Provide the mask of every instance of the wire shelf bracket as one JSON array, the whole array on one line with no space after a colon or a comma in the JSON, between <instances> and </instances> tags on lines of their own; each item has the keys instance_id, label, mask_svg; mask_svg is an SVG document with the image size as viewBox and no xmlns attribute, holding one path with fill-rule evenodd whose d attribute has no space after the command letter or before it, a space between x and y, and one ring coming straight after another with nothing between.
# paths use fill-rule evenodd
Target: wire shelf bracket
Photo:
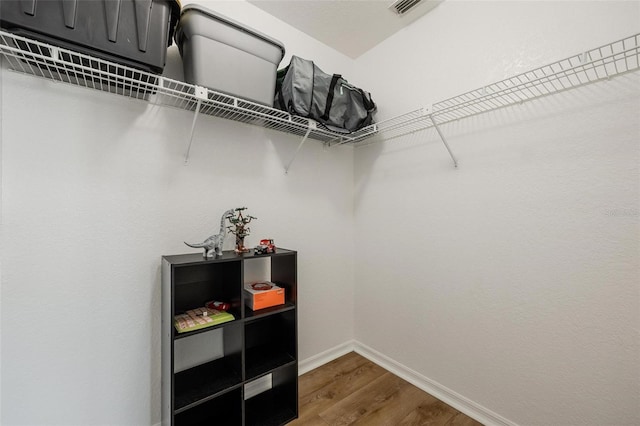
<instances>
[{"instance_id":1,"label":"wire shelf bracket","mask_svg":"<svg viewBox=\"0 0 640 426\"><path fill-rule=\"evenodd\" d=\"M199 117L202 104L202 102L207 100L208 96L207 89L199 86L195 86L195 92L194 94L197 100L196 105L189 136L187 150L185 154L185 159L184 161L185 165L188 164L191 147L198 117Z\"/></svg>"},{"instance_id":2,"label":"wire shelf bracket","mask_svg":"<svg viewBox=\"0 0 640 426\"><path fill-rule=\"evenodd\" d=\"M288 172L290 168L298 154L298 153L308 138L312 130L314 130L316 127L315 121L311 120L309 122L309 126L304 136L300 142L294 153L292 157L288 163L285 167L285 174L288 174Z\"/></svg>"},{"instance_id":3,"label":"wire shelf bracket","mask_svg":"<svg viewBox=\"0 0 640 426\"><path fill-rule=\"evenodd\" d=\"M445 138L432 113L427 113L428 116L433 126L437 132L439 136L450 156L456 169L458 166L458 162Z\"/></svg>"}]
</instances>

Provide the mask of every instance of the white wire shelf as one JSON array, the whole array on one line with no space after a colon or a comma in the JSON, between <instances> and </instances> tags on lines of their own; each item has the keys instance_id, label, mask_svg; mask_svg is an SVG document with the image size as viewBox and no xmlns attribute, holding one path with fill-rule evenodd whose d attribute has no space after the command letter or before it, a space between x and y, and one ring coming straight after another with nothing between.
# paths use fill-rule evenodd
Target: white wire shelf
<instances>
[{"instance_id":1,"label":"white wire shelf","mask_svg":"<svg viewBox=\"0 0 640 426\"><path fill-rule=\"evenodd\" d=\"M353 137L349 135L344 135L327 130L309 119L291 115L286 112L222 93L153 74L70 50L54 46L0 30L0 54L5 58L9 68L21 72L52 80L65 82L79 86L187 110L195 111L198 105L200 113L259 126L283 132L304 136L330 144L342 143Z\"/></svg>"},{"instance_id":2,"label":"white wire shelf","mask_svg":"<svg viewBox=\"0 0 640 426\"><path fill-rule=\"evenodd\" d=\"M53 46L0 30L0 53L11 69L49 79L173 107L259 126L301 136L334 145L351 144L358 146L373 142L371 136L378 135L388 139L491 111L614 77L640 68L640 34L625 38L457 96L433 104L431 108L418 109L371 125L350 134L335 133L317 125L315 121L233 96L153 74L73 51Z\"/></svg>"},{"instance_id":3,"label":"white wire shelf","mask_svg":"<svg viewBox=\"0 0 640 426\"><path fill-rule=\"evenodd\" d=\"M433 104L431 109L419 109L375 124L358 132L350 134L350 138L337 143L352 143L358 146L373 142L367 139L374 134L379 134L385 138L393 138L428 128L443 124L557 93L607 79L640 69L640 34L631 36L538 68L460 95Z\"/></svg>"}]
</instances>

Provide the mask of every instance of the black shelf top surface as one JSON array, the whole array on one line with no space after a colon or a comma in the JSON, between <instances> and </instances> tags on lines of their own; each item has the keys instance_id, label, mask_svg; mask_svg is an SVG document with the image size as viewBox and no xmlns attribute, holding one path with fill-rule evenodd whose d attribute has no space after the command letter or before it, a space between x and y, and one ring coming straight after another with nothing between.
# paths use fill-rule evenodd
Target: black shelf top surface
<instances>
[{"instance_id":1,"label":"black shelf top surface","mask_svg":"<svg viewBox=\"0 0 640 426\"><path fill-rule=\"evenodd\" d=\"M247 380L252 380L264 374L293 362L295 362L295 358L288 352L272 346L258 346L258 347L247 349L245 366L246 370L246 376Z\"/></svg>"},{"instance_id":2,"label":"black shelf top surface","mask_svg":"<svg viewBox=\"0 0 640 426\"><path fill-rule=\"evenodd\" d=\"M174 409L176 414L194 406L204 402L242 383L241 373L235 368L226 359L222 358L175 374L175 394Z\"/></svg>"},{"instance_id":3,"label":"black shelf top surface","mask_svg":"<svg viewBox=\"0 0 640 426\"><path fill-rule=\"evenodd\" d=\"M274 405L273 396L269 394L273 391L268 391L252 398L246 401L247 410L246 411L246 426L258 425L263 426L278 426L286 424L297 418L296 413L288 406L281 403Z\"/></svg>"},{"instance_id":4,"label":"black shelf top surface","mask_svg":"<svg viewBox=\"0 0 640 426\"><path fill-rule=\"evenodd\" d=\"M270 374L276 374L281 371L285 370L292 366L296 365L296 372L297 370L297 363L292 357L288 356L289 357L282 356L281 360L284 361L288 359L288 362L281 364L277 366L272 369L263 371L259 374L252 376L251 377L247 376L247 381L246 379L245 384L250 383Z\"/></svg>"},{"instance_id":5,"label":"black shelf top surface","mask_svg":"<svg viewBox=\"0 0 640 426\"><path fill-rule=\"evenodd\" d=\"M228 325L238 323L241 319L239 314L237 315L233 315L237 318L233 321L229 321L207 327L192 331L180 333L174 328L174 340L178 340L184 338L207 332L218 329L223 328Z\"/></svg>"},{"instance_id":6,"label":"black shelf top surface","mask_svg":"<svg viewBox=\"0 0 640 426\"><path fill-rule=\"evenodd\" d=\"M238 254L231 250L229 251L223 251L222 256L207 258L203 257L202 252L174 255L167 255L161 257L166 260L173 266L181 266L195 264L200 264L224 262L245 260L254 258L273 257L284 255L289 255L296 252L296 251L278 247L275 253L254 255L253 249L246 253Z\"/></svg>"},{"instance_id":7,"label":"black shelf top surface","mask_svg":"<svg viewBox=\"0 0 640 426\"><path fill-rule=\"evenodd\" d=\"M260 309L256 311L252 311L249 307L245 307L245 320L250 321L266 317L270 315L276 314L284 312L295 309L296 305L291 302L287 302L283 305L279 305L267 308Z\"/></svg>"}]
</instances>

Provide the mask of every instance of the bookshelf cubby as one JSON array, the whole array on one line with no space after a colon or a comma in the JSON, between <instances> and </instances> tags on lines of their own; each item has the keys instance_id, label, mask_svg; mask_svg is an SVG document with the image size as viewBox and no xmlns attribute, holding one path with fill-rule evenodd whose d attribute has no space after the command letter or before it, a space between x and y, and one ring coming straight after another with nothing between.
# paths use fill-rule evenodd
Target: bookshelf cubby
<instances>
[{"instance_id":1,"label":"bookshelf cubby","mask_svg":"<svg viewBox=\"0 0 640 426\"><path fill-rule=\"evenodd\" d=\"M285 424L298 417L297 296L297 252L278 247L276 253L260 255L251 253L237 254L232 251L224 251L221 257L205 258L200 253L162 256L162 415L163 425L187 426L213 424L256 425L275 426ZM267 276L261 277L285 289L285 304L254 311L246 306L242 289L245 282L245 272L251 263L267 262ZM211 299L230 303L235 320L187 333L177 333L173 323L174 316L203 305ZM245 392L259 381L259 391Z\"/></svg>"}]
</instances>

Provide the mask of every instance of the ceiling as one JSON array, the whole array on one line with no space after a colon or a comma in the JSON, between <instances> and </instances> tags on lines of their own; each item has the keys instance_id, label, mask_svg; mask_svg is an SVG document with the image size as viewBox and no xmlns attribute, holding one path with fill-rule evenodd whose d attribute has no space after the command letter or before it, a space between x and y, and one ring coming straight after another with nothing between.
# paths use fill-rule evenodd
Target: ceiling
<instances>
[{"instance_id":1,"label":"ceiling","mask_svg":"<svg viewBox=\"0 0 640 426\"><path fill-rule=\"evenodd\" d=\"M395 0L247 0L253 5L331 47L354 59L361 55L401 29L433 9L443 0L424 0L404 15L398 15L392 10L388 8Z\"/></svg>"}]
</instances>

